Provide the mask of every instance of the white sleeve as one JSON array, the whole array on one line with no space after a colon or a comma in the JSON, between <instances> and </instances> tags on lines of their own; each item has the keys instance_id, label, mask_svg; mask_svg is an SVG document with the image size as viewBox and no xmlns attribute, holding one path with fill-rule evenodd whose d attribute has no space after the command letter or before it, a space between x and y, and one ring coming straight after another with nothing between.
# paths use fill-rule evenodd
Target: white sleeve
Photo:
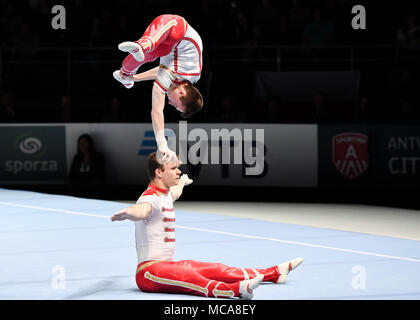
<instances>
[{"instance_id":1,"label":"white sleeve","mask_svg":"<svg viewBox=\"0 0 420 320\"><path fill-rule=\"evenodd\" d=\"M142 196L137 200L136 204L146 203L150 204L152 210L151 211L150 215L153 215L159 208L158 203L158 199L156 195L145 195L147 196Z\"/></svg>"}]
</instances>

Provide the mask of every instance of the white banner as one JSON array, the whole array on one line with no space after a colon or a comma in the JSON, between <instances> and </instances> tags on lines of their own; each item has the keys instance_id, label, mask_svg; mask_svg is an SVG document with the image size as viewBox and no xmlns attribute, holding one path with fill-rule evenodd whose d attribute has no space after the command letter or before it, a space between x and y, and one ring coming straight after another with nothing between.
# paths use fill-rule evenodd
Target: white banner
<instances>
[{"instance_id":1,"label":"white banner","mask_svg":"<svg viewBox=\"0 0 420 320\"><path fill-rule=\"evenodd\" d=\"M317 125L280 125L246 124L188 124L166 123L168 142L168 146L179 153L184 163L181 167L182 171L189 174L194 180L196 185L216 186L220 185L229 186L268 186L291 187L317 187ZM69 168L76 149L77 138L81 133L88 133L93 137L97 149L105 155L107 174L106 182L114 184L144 184L148 182L146 171L147 161L147 155L156 150L156 146L151 124L68 124L66 133L67 139L68 156L67 161ZM220 133L222 128L232 136L224 147L225 135L216 141L211 141L212 133ZM258 147L257 130L263 131L264 155L262 146ZM250 137L254 144L245 142Z\"/></svg>"}]
</instances>

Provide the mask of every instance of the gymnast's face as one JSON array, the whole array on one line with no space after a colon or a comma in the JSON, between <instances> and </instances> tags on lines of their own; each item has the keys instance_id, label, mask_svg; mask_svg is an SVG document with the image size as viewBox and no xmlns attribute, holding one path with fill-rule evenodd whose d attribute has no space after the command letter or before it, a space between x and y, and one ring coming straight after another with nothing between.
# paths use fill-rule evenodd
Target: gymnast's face
<instances>
[{"instance_id":1,"label":"gymnast's face","mask_svg":"<svg viewBox=\"0 0 420 320\"><path fill-rule=\"evenodd\" d=\"M185 111L185 107L183 105L181 101L181 98L186 95L186 90L185 92L184 84L177 84L173 83L167 91L168 103L176 108L178 111L183 112Z\"/></svg>"},{"instance_id":2,"label":"gymnast's face","mask_svg":"<svg viewBox=\"0 0 420 320\"><path fill-rule=\"evenodd\" d=\"M169 188L178 184L181 176L181 172L178 167L179 166L175 163L167 163L163 165L163 170L157 169L160 170L160 174L162 181L165 185L168 189Z\"/></svg>"}]
</instances>

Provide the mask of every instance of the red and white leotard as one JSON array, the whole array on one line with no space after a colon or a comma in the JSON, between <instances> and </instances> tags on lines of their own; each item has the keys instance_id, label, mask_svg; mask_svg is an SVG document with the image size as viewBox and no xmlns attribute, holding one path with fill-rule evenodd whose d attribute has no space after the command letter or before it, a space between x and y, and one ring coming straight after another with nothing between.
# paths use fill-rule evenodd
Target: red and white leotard
<instances>
[{"instance_id":1,"label":"red and white leotard","mask_svg":"<svg viewBox=\"0 0 420 320\"><path fill-rule=\"evenodd\" d=\"M138 199L137 204L144 203L150 204L152 210L147 220L135 221L136 248L137 250L138 263L150 260L173 260L175 249L175 214L173 204L173 198L172 193L167 190L159 188L149 183L148 189Z\"/></svg>"},{"instance_id":2,"label":"red and white leotard","mask_svg":"<svg viewBox=\"0 0 420 320\"><path fill-rule=\"evenodd\" d=\"M141 38L136 41L142 48L144 55L144 61L137 61L131 54L127 56L123 62L122 72L129 74L135 74L140 66L145 63L153 61L160 57L160 66L157 78L154 83L161 91L165 93L173 82L181 82L187 80L192 83L196 82L200 79L202 67L202 54L203 50L202 41L199 35L186 21L183 17L176 15L166 14L156 17L145 31Z\"/></svg>"},{"instance_id":3,"label":"red and white leotard","mask_svg":"<svg viewBox=\"0 0 420 320\"><path fill-rule=\"evenodd\" d=\"M183 38L174 48L169 54L160 58L160 68L158 73L158 77L154 84L156 85L165 93L172 83L174 81L182 82L182 81L187 80L193 84L197 82L200 79L202 66L202 42L200 37L196 31L189 25L187 25L187 29Z\"/></svg>"},{"instance_id":4,"label":"red and white leotard","mask_svg":"<svg viewBox=\"0 0 420 320\"><path fill-rule=\"evenodd\" d=\"M136 282L140 290L150 292L180 293L213 297L240 297L239 291L240 281L253 278L260 274L264 274L264 281L276 282L280 274L277 266L264 269L240 268L230 267L221 263L203 262L191 260L174 261L175 241L175 214L173 206L174 197L170 191L149 184L148 188L138 199L137 203L147 203L151 205L151 213L147 220L135 222L136 241L138 260L136 275Z\"/></svg>"}]
</instances>

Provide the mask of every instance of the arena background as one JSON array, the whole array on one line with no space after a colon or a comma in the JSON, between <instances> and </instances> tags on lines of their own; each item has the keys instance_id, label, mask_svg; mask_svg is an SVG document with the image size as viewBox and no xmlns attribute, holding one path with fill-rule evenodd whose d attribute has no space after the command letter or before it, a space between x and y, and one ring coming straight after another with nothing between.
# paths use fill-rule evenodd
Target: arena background
<instances>
[{"instance_id":1,"label":"arena background","mask_svg":"<svg viewBox=\"0 0 420 320\"><path fill-rule=\"evenodd\" d=\"M242 165L184 165L183 169L197 182L183 194L182 201L238 201L367 203L418 209L420 169L419 89L420 79L420 30L418 13L409 1L391 5L376 1L329 0L321 1L255 1L251 3L224 0L212 1L74 1L62 2L35 0L17 2L1 1L0 89L1 93L0 120L1 162L0 187L112 200L136 200L147 182L144 167L147 151L141 150L150 145L151 82L139 83L128 91L113 79L112 72L120 67L124 54L117 49L118 42L137 39L155 16L164 13L181 14L201 35L204 45L202 78L197 84L205 99L204 109L188 121L189 128L265 128L265 170L261 176L244 177ZM103 183L91 185L69 184L68 176L78 136L83 133L91 133L98 151L105 156L105 173ZM17 151L17 145L23 139L36 135L51 152L30 154ZM352 7L359 4L366 8L366 29L352 29ZM66 11L65 29L55 30L51 24L55 14L50 11L55 4L63 5ZM177 111L167 107L164 115L168 127L177 130L180 117ZM340 166L351 144L357 156L348 170Z\"/></svg>"}]
</instances>

